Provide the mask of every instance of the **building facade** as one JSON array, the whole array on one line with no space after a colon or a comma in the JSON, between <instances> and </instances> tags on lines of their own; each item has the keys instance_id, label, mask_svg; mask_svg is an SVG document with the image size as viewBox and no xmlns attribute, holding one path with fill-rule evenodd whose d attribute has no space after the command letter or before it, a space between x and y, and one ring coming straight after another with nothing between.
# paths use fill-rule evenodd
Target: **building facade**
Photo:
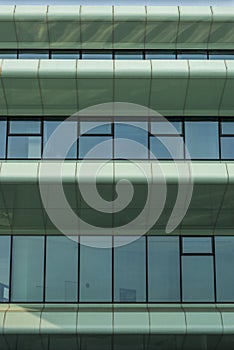
<instances>
[{"instance_id":1,"label":"building facade","mask_svg":"<svg viewBox=\"0 0 234 350\"><path fill-rule=\"evenodd\" d=\"M233 349L234 343L234 199L234 7L120 6L0 6L0 350L62 350L67 349L92 350L152 350ZM64 190L66 202L60 193Z\"/></svg>"}]
</instances>

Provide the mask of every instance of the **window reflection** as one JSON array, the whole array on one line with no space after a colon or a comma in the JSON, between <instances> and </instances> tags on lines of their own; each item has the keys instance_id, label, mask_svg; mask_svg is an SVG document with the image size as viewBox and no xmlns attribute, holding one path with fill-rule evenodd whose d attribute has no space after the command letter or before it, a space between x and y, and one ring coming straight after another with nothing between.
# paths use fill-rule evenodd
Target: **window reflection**
<instances>
[{"instance_id":1,"label":"window reflection","mask_svg":"<svg viewBox=\"0 0 234 350\"><path fill-rule=\"evenodd\" d=\"M0 302L8 302L9 300L9 286L10 266L10 237L8 236L1 236L0 239Z\"/></svg>"},{"instance_id":2,"label":"window reflection","mask_svg":"<svg viewBox=\"0 0 234 350\"><path fill-rule=\"evenodd\" d=\"M9 136L8 139L8 158L12 158L18 159L16 158L33 159L40 159L41 157L41 137L31 136Z\"/></svg>"}]
</instances>

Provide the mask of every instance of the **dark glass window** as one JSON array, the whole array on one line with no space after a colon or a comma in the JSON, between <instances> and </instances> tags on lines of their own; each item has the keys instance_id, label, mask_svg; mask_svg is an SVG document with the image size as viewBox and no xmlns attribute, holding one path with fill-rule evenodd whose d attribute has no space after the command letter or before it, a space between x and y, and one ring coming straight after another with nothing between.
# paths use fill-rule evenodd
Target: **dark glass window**
<instances>
[{"instance_id":1,"label":"dark glass window","mask_svg":"<svg viewBox=\"0 0 234 350\"><path fill-rule=\"evenodd\" d=\"M221 137L221 158L224 159L230 159L230 160L234 159L234 137Z\"/></svg>"},{"instance_id":2,"label":"dark glass window","mask_svg":"<svg viewBox=\"0 0 234 350\"><path fill-rule=\"evenodd\" d=\"M145 59L159 59L172 60L176 59L176 55L175 51L163 51L157 50L159 51L155 51L151 50L153 51L146 51L145 54Z\"/></svg>"},{"instance_id":3,"label":"dark glass window","mask_svg":"<svg viewBox=\"0 0 234 350\"><path fill-rule=\"evenodd\" d=\"M179 241L179 237L154 237L150 236L152 237L148 237L148 284L149 302L180 302L180 264Z\"/></svg>"},{"instance_id":4,"label":"dark glass window","mask_svg":"<svg viewBox=\"0 0 234 350\"><path fill-rule=\"evenodd\" d=\"M111 302L112 300L112 237L103 237L97 236L91 237L81 237L80 240L81 245L80 246L80 302Z\"/></svg>"},{"instance_id":5,"label":"dark glass window","mask_svg":"<svg viewBox=\"0 0 234 350\"><path fill-rule=\"evenodd\" d=\"M125 236L126 237L115 237L114 240L117 245L124 244L114 249L114 298L115 302L141 302L146 301L146 270L145 247L145 237L142 237L128 244L124 243L130 238Z\"/></svg>"},{"instance_id":6,"label":"dark glass window","mask_svg":"<svg viewBox=\"0 0 234 350\"><path fill-rule=\"evenodd\" d=\"M79 59L80 57L80 53L75 51L71 51L67 50L65 51L55 50L57 51L52 51L51 54L51 58L54 59Z\"/></svg>"},{"instance_id":7,"label":"dark glass window","mask_svg":"<svg viewBox=\"0 0 234 350\"><path fill-rule=\"evenodd\" d=\"M206 60L207 58L207 52L203 51L198 51L198 50L196 51L182 51L177 53L177 59L190 59L194 60L195 59L202 60Z\"/></svg>"},{"instance_id":8,"label":"dark glass window","mask_svg":"<svg viewBox=\"0 0 234 350\"><path fill-rule=\"evenodd\" d=\"M6 120L0 120L0 158L5 158L6 154L6 128L7 124Z\"/></svg>"},{"instance_id":9,"label":"dark glass window","mask_svg":"<svg viewBox=\"0 0 234 350\"><path fill-rule=\"evenodd\" d=\"M10 266L10 242L11 240L9 236L0 236L0 302L8 302L9 300L9 286Z\"/></svg>"},{"instance_id":10,"label":"dark glass window","mask_svg":"<svg viewBox=\"0 0 234 350\"><path fill-rule=\"evenodd\" d=\"M183 254L190 253L198 254L202 253L211 254L212 252L212 241L211 237L184 237L182 240L182 244Z\"/></svg>"},{"instance_id":11,"label":"dark glass window","mask_svg":"<svg viewBox=\"0 0 234 350\"><path fill-rule=\"evenodd\" d=\"M9 158L15 159L13 158L35 159L33 158L40 159L41 157L41 137L33 136L9 136L8 139L8 158Z\"/></svg>"},{"instance_id":12,"label":"dark glass window","mask_svg":"<svg viewBox=\"0 0 234 350\"><path fill-rule=\"evenodd\" d=\"M151 136L150 138L150 142L151 158L154 159L154 158L159 159L183 159L184 157L184 142L182 137L166 136Z\"/></svg>"},{"instance_id":13,"label":"dark glass window","mask_svg":"<svg viewBox=\"0 0 234 350\"><path fill-rule=\"evenodd\" d=\"M209 59L212 60L222 59L225 60L230 60L234 59L234 51L212 51L210 52L209 53Z\"/></svg>"},{"instance_id":14,"label":"dark glass window","mask_svg":"<svg viewBox=\"0 0 234 350\"><path fill-rule=\"evenodd\" d=\"M17 51L5 50L1 51L0 49L0 59L17 59Z\"/></svg>"},{"instance_id":15,"label":"dark glass window","mask_svg":"<svg viewBox=\"0 0 234 350\"><path fill-rule=\"evenodd\" d=\"M14 119L16 120L10 120L10 128L9 130L10 134L40 134L41 132L41 124L40 120L32 120L28 119L23 120L19 119L18 120Z\"/></svg>"},{"instance_id":16,"label":"dark glass window","mask_svg":"<svg viewBox=\"0 0 234 350\"><path fill-rule=\"evenodd\" d=\"M19 51L19 59L49 59L49 52L47 51Z\"/></svg>"},{"instance_id":17,"label":"dark glass window","mask_svg":"<svg viewBox=\"0 0 234 350\"><path fill-rule=\"evenodd\" d=\"M11 293L11 301L22 302L39 302L43 301L43 295L44 265L44 236L14 236L13 239L12 264Z\"/></svg>"},{"instance_id":18,"label":"dark glass window","mask_svg":"<svg viewBox=\"0 0 234 350\"><path fill-rule=\"evenodd\" d=\"M143 52L141 51L135 51L131 50L133 51L116 51L114 54L114 59L121 60L139 60L143 59Z\"/></svg>"}]
</instances>

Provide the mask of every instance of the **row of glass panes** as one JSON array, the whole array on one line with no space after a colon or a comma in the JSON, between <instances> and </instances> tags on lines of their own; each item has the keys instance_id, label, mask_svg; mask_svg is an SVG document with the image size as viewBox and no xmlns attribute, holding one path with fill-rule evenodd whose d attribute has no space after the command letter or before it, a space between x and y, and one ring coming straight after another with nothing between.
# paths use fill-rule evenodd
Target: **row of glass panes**
<instances>
[{"instance_id":1,"label":"row of glass panes","mask_svg":"<svg viewBox=\"0 0 234 350\"><path fill-rule=\"evenodd\" d=\"M114 122L110 119L90 121L71 121L62 123L62 121L54 118L49 120L37 118L29 118L25 119L0 119L0 159L39 159L43 158L60 159L153 159L189 159L215 159L234 160L234 119L230 118L222 119L207 119L203 118L195 119L182 119L174 118L170 123L155 120L147 121L133 121L119 120ZM58 133L58 138L48 143L52 134L59 125L62 129ZM72 137L75 141L66 154L66 146L64 142Z\"/></svg>"},{"instance_id":2,"label":"row of glass panes","mask_svg":"<svg viewBox=\"0 0 234 350\"><path fill-rule=\"evenodd\" d=\"M135 60L150 59L199 59L205 60L210 59L234 59L234 50L221 50L217 51L213 50L28 50L0 50L0 59L70 59L131 59Z\"/></svg>"},{"instance_id":3,"label":"row of glass panes","mask_svg":"<svg viewBox=\"0 0 234 350\"><path fill-rule=\"evenodd\" d=\"M79 243L65 236L20 236L0 236L0 302L7 302L148 302L234 302L234 237L205 237L151 236L138 238L105 236L79 237Z\"/></svg>"}]
</instances>

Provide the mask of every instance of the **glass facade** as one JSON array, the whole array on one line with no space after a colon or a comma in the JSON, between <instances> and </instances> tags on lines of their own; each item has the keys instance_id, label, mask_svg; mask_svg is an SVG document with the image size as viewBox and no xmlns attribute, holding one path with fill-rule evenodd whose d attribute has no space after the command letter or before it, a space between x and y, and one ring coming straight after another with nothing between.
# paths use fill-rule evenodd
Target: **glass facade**
<instances>
[{"instance_id":1,"label":"glass facade","mask_svg":"<svg viewBox=\"0 0 234 350\"><path fill-rule=\"evenodd\" d=\"M37 302L71 303L75 302L88 303L135 303L139 302L164 303L234 302L234 279L233 275L234 261L234 237L228 236L207 237L151 236L136 237L129 244L129 237L121 236L84 236L78 237L78 242L65 236L0 236L0 302L26 303Z\"/></svg>"}]
</instances>

